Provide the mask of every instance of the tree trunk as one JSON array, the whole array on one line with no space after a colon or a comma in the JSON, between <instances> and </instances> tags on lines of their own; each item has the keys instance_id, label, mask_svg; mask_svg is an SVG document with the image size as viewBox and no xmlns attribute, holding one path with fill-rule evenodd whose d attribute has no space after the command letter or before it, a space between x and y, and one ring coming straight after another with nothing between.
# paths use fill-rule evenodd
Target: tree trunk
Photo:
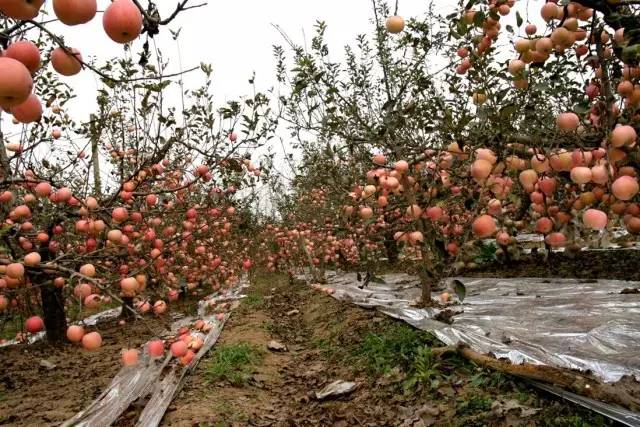
<instances>
[{"instance_id":1,"label":"tree trunk","mask_svg":"<svg viewBox=\"0 0 640 427\"><path fill-rule=\"evenodd\" d=\"M502 251L504 255L504 264L511 265L513 260L512 259L512 258L508 251L509 247L508 245L498 245L498 246Z\"/></svg>"},{"instance_id":2,"label":"tree trunk","mask_svg":"<svg viewBox=\"0 0 640 427\"><path fill-rule=\"evenodd\" d=\"M47 341L54 343L59 343L65 341L67 326L62 289L56 287L50 282L41 284L40 289L44 319Z\"/></svg>"},{"instance_id":3,"label":"tree trunk","mask_svg":"<svg viewBox=\"0 0 640 427\"><path fill-rule=\"evenodd\" d=\"M0 178L4 179L8 179L12 177L12 172L10 166L9 158L4 144L5 140L4 136L0 128L0 168L1 166L0 173Z\"/></svg>"},{"instance_id":4,"label":"tree trunk","mask_svg":"<svg viewBox=\"0 0 640 427\"><path fill-rule=\"evenodd\" d=\"M422 291L421 296L422 306L430 306L432 303L432 280L426 272L424 271L419 273L421 288Z\"/></svg>"},{"instance_id":5,"label":"tree trunk","mask_svg":"<svg viewBox=\"0 0 640 427\"><path fill-rule=\"evenodd\" d=\"M31 279L33 283L40 286L40 292L46 335L48 341L54 343L62 343L66 338L67 323L62 288L58 288L53 284L52 275L42 272L31 275ZM43 245L37 250L41 257L42 262L46 262L51 260L51 253L46 245ZM53 235L52 231L53 225L51 225L48 233L50 237Z\"/></svg>"},{"instance_id":6,"label":"tree trunk","mask_svg":"<svg viewBox=\"0 0 640 427\"><path fill-rule=\"evenodd\" d=\"M306 245L301 237L299 240L300 244L306 255L312 277L315 282L320 283L327 283L323 272L320 272L316 267L313 262L312 256L307 249Z\"/></svg>"},{"instance_id":7,"label":"tree trunk","mask_svg":"<svg viewBox=\"0 0 640 427\"><path fill-rule=\"evenodd\" d=\"M122 297L122 307L121 311L120 318L126 320L130 320L135 318L134 306L133 305L133 297Z\"/></svg>"},{"instance_id":8,"label":"tree trunk","mask_svg":"<svg viewBox=\"0 0 640 427\"><path fill-rule=\"evenodd\" d=\"M389 264L394 265L397 263L399 254L398 246L396 241L394 238L393 233L385 233L384 238L384 244Z\"/></svg>"},{"instance_id":9,"label":"tree trunk","mask_svg":"<svg viewBox=\"0 0 640 427\"><path fill-rule=\"evenodd\" d=\"M93 179L94 195L99 198L102 196L101 189L100 161L99 156L99 148L98 143L102 132L103 124L95 115L90 115L91 122L90 129L91 137L90 135L91 143L91 165L93 169ZM100 116L104 115L104 108L101 106Z\"/></svg>"},{"instance_id":10,"label":"tree trunk","mask_svg":"<svg viewBox=\"0 0 640 427\"><path fill-rule=\"evenodd\" d=\"M94 189L94 193L96 197L100 198L102 194L101 191L100 163L99 157L98 142L98 135L94 135L91 142L92 152L92 165L93 169Z\"/></svg>"}]
</instances>

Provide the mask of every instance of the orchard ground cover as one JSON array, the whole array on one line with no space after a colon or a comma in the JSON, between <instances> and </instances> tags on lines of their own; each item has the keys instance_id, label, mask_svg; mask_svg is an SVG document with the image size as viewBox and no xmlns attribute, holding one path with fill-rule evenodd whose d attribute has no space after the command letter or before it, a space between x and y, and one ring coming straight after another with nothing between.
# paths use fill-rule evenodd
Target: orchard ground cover
<instances>
[{"instance_id":1,"label":"orchard ground cover","mask_svg":"<svg viewBox=\"0 0 640 427\"><path fill-rule=\"evenodd\" d=\"M195 377L199 387L255 388L255 370L276 360L260 343L268 335L303 347L280 355L294 362L296 352L334 364L309 378L305 373L265 371L272 392L316 423L339 421L320 403L290 397L303 389L296 381L286 397L279 388L289 375L319 387L327 383L322 371L360 379L362 371L378 379L393 370L400 378L381 387L405 402L456 384L443 370L461 373L461 404L445 399L441 408L423 408L422 416L446 417L513 410L532 416L545 412L490 401L466 391L468 361L455 366L430 350L433 340L405 327L376 328L388 321L362 322L352 307L338 336L317 334L312 324L283 320L270 302L292 297L304 309L309 289L285 288L278 273L294 279L301 271L310 271L316 289L332 294L323 284L327 269L360 271L368 282L384 271L380 260L420 278L420 308L457 303L449 292L436 295L446 277L467 272L484 274L636 278L635 250L611 251L611 234L624 230L616 245L633 248L640 230L638 135L640 120L640 7L634 1L557 1L467 0L442 17L429 5L421 16L401 17L402 2L372 1L372 31L346 47L340 60L326 42L327 24L318 21L308 47L282 33L285 47L275 46L276 81L272 90L259 91L251 77L247 96L218 105L212 101L212 65L168 72L174 64L151 39L166 31L177 41L181 32L170 27L193 9L206 6L185 0L161 7L136 0L106 1L99 14L95 0L0 1L2 55L0 59L0 215L0 339L13 345L0 350L6 373L2 402L30 401L50 388L70 390L59 414L45 411L52 405L38 405L30 416L45 424L86 403L86 389L114 374L117 365L133 369L149 356L175 367L192 367L204 352L201 334L214 327L200 319L169 336L142 347L176 316L195 310L199 297L213 293L226 294L245 276L253 277L255 290L236 319L251 329L259 316L274 330L233 341L242 331L234 328ZM97 25L105 43L121 45L125 56L103 63L71 46L77 25ZM96 109L82 120L71 116L66 105L74 100L71 76L90 72L97 78ZM360 406L371 409L349 419L397 418L403 407L383 415L370 382ZM96 325L74 325L87 316L110 307L121 307L120 318ZM519 236L533 232L541 237L540 247L529 257ZM267 272L277 291L266 293L256 272ZM231 305L224 303L205 307L224 319ZM22 344L42 332L47 340L31 345ZM21 413L9 412L10 421L29 422ZM329 322L335 302L322 301ZM233 423L250 422L232 408ZM138 406L125 413L126 422L134 422ZM636 411L640 404L634 396L626 405ZM344 371L339 362L358 369Z\"/></svg>"},{"instance_id":2,"label":"orchard ground cover","mask_svg":"<svg viewBox=\"0 0 640 427\"><path fill-rule=\"evenodd\" d=\"M289 425L414 425L421 420L431 420L439 425L503 425L507 423L568 426L611 425L605 419L591 412L558 400L508 376L480 368L462 359L431 360L424 350L441 346L433 336L377 313L339 302L315 291L304 283L290 284L285 275L266 274L258 276L248 291L248 298L233 315L223 331L221 340L189 379L183 391L170 407L162 425L194 426ZM1 408L3 425L56 425L80 410L105 387L120 367L118 351L125 344L135 346L145 340L130 336L113 322L102 328L105 339L105 355L113 353L111 358L92 353L84 354L83 365L97 369L77 371L77 364L69 361L72 349L58 349L52 357L49 347L38 348L26 358L22 357L20 375L5 378ZM309 395L337 379L358 381L359 387L349 396L318 402ZM135 405L123 414L116 425L134 425L141 408ZM288 346L288 352L279 353L267 351L267 344L272 338ZM58 364L59 371L47 371L38 366L41 357ZM145 336L145 328L138 323L134 330L138 336ZM219 362L217 353L227 360L242 360L233 364ZM44 400L52 402L52 406L34 404ZM6 388L10 380L16 389ZM149 326L163 328L152 321ZM505 411L505 405L516 405Z\"/></svg>"}]
</instances>

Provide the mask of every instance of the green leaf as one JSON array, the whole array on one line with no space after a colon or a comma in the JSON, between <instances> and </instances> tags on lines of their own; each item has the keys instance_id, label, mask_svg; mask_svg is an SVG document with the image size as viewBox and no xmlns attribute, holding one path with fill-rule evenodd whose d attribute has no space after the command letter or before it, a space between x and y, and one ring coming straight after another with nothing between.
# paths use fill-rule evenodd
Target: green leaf
<instances>
[{"instance_id":1,"label":"green leaf","mask_svg":"<svg viewBox=\"0 0 640 427\"><path fill-rule=\"evenodd\" d=\"M460 281L456 279L454 279L452 283L453 283L453 289L456 294L458 298L461 302L465 299L466 295L466 288L464 284Z\"/></svg>"},{"instance_id":2,"label":"green leaf","mask_svg":"<svg viewBox=\"0 0 640 427\"><path fill-rule=\"evenodd\" d=\"M519 11L516 11L516 22L518 27L520 27L523 23L523 19L520 14Z\"/></svg>"},{"instance_id":3,"label":"green leaf","mask_svg":"<svg viewBox=\"0 0 640 427\"><path fill-rule=\"evenodd\" d=\"M501 119L506 120L508 120L510 116L514 114L517 110L517 106L513 104L505 106L500 110L500 115Z\"/></svg>"},{"instance_id":4,"label":"green leaf","mask_svg":"<svg viewBox=\"0 0 640 427\"><path fill-rule=\"evenodd\" d=\"M483 24L485 20L485 13L480 11L479 11L474 14L473 24L476 26L481 27Z\"/></svg>"},{"instance_id":5,"label":"green leaf","mask_svg":"<svg viewBox=\"0 0 640 427\"><path fill-rule=\"evenodd\" d=\"M477 0L469 0L465 6L466 11L467 10L471 9L474 4L475 4Z\"/></svg>"}]
</instances>

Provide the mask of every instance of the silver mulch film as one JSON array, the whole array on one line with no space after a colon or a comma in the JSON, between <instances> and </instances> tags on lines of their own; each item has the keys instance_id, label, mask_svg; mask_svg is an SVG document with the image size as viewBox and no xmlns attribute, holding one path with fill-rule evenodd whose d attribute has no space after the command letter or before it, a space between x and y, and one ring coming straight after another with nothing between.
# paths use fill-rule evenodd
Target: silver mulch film
<instances>
[{"instance_id":1,"label":"silver mulch film","mask_svg":"<svg viewBox=\"0 0 640 427\"><path fill-rule=\"evenodd\" d=\"M372 282L362 290L355 274L329 275L329 286L335 289L334 297L368 307L374 307L391 316L404 320L416 327L434 332L440 340L449 345L463 341L480 353L491 353L500 358L506 358L517 364L524 363L544 364L589 371L606 382L615 382L625 375L631 375L640 381L640 296L631 294L619 294L624 288L640 288L640 283L612 280L549 279L531 278L500 279L492 278L458 278L467 287L467 296L461 305L452 305L450 309L460 313L454 316L454 323L450 325L434 320L438 309L420 309L410 306L420 295L417 278L404 274L387 274L382 277L385 283Z\"/></svg>"},{"instance_id":2,"label":"silver mulch film","mask_svg":"<svg viewBox=\"0 0 640 427\"><path fill-rule=\"evenodd\" d=\"M457 312L451 325L434 320L440 310L434 308L420 309L412 306L420 295L419 281L416 277L403 274L388 274L381 277L384 283L370 282L364 289L354 273L338 274L329 271L327 286L334 289L332 296L339 300L378 310L387 315L404 321L420 329L432 332L448 346L463 342L478 352L510 360L513 364L527 363L551 365L571 369L588 370L606 382L615 382L628 374L640 381L640 294L620 294L624 288L640 288L640 282L612 280L599 280L520 278L507 279L489 278L457 278L466 286L466 297L462 303L448 308ZM635 427L640 426L640 414L602 402L568 392L551 385L531 382L535 386L598 412L625 425Z\"/></svg>"},{"instance_id":3,"label":"silver mulch film","mask_svg":"<svg viewBox=\"0 0 640 427\"><path fill-rule=\"evenodd\" d=\"M109 309L90 316L78 322L74 323L75 324L86 326L93 326L99 322L118 317L121 312L121 307L116 307L118 308ZM46 333L42 331L35 334L28 334L27 337L26 344L32 344L45 338ZM23 343L15 339L0 344L0 348L23 344Z\"/></svg>"},{"instance_id":4,"label":"silver mulch film","mask_svg":"<svg viewBox=\"0 0 640 427\"><path fill-rule=\"evenodd\" d=\"M225 314L223 320L217 320L215 314L207 314L207 309L210 304L231 301L231 309L235 308L238 299L243 297L242 290L248 286L247 281L242 281L226 296L213 296L199 302L198 317L189 317L176 320L171 326L172 335L176 333L180 327L190 325L198 318L213 325L212 330L206 334L193 330L191 334L200 337L204 343L189 366L184 367L168 354L163 360L151 360L145 351L141 356L139 362L135 365L122 368L104 392L86 408L67 421L62 426L106 427L112 425L131 404L148 396L141 414L136 425L148 427L159 425L163 416L171 402L180 390L187 376L195 367L203 356L211 349L218 339L229 314Z\"/></svg>"}]
</instances>

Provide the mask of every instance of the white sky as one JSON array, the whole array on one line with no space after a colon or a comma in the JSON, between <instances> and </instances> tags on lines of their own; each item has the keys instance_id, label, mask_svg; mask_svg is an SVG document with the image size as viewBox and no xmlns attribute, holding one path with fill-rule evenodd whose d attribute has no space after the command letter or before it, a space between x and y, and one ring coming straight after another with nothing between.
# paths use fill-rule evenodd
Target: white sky
<instances>
[{"instance_id":1,"label":"white sky","mask_svg":"<svg viewBox=\"0 0 640 427\"><path fill-rule=\"evenodd\" d=\"M250 92L247 79L255 72L258 90L266 90L275 84L275 66L271 49L274 44L285 44L283 38L272 25L277 23L298 45L310 40L315 22L321 19L328 24L327 41L333 54L342 54L344 45L353 43L356 35L372 32L372 0L210 0L207 6L182 12L168 27L174 31L180 29L179 49L166 27L161 28L161 33L154 39L166 58L170 59L169 73L185 69L197 66L202 62L212 64L214 71L214 104L219 105ZM110 40L102 28L102 15L98 14L90 23L70 28L60 23L49 24L48 28L63 36L68 46L78 48L86 59L94 56L99 64L125 53L123 46ZM78 98L66 106L76 120L83 121L95 108L95 94L99 83L97 77L87 69L78 75L60 78L73 87ZM407 18L423 15L430 2L426 0L399 0L399 14ZM433 0L436 11L444 15L458 8L458 0ZM156 0L163 18L173 11L178 0ZM42 8L49 15L41 14L40 19L45 20L54 17L51 0ZM536 14L544 0L531 0L526 2ZM197 87L202 81L186 76L185 81L186 87ZM139 39L133 43L133 52L137 60L143 41ZM98 0L98 10L105 10L111 0ZM190 0L188 4L199 4L205 0ZM392 9L396 0L387 0Z\"/></svg>"},{"instance_id":2,"label":"white sky","mask_svg":"<svg viewBox=\"0 0 640 427\"><path fill-rule=\"evenodd\" d=\"M309 41L316 20L324 20L328 23L327 42L335 53L342 52L343 45L352 43L356 35L372 31L370 20L372 16L371 0L237 0L225 1L211 0L207 6L183 12L169 27L174 30L182 28L179 40L182 65L185 70L202 62L213 64L215 95L214 103L219 105L226 100L245 94L250 90L247 80L255 70L258 89L265 90L273 85L275 72L272 50L273 44L284 44L283 39L271 24L278 24L296 43L303 43L306 35ZM123 47L108 39L102 28L102 20L100 14L88 24L70 28L60 24L52 24L50 28L63 35L68 45L80 49L84 57L96 56L99 62L124 53ZM82 120L93 110L97 78L89 71L83 71L80 75L62 78L76 89L79 98L69 105L69 109L77 119ZM165 27L155 41L165 56L171 59L170 72L179 70L178 47ZM423 0L400 0L399 14L407 17L423 14L428 3ZM175 6L176 0L158 0L162 17L166 16ZM454 7L456 2L449 0L436 0L436 8L448 10ZM104 10L110 0L98 0L99 10ZM142 42L136 40L133 51L137 54L140 49ZM45 10L52 14L51 2L47 2ZM190 0L190 4L198 4L200 0ZM184 79L188 87L190 83L188 77Z\"/></svg>"},{"instance_id":3,"label":"white sky","mask_svg":"<svg viewBox=\"0 0 640 427\"><path fill-rule=\"evenodd\" d=\"M278 24L296 44L310 43L316 21L325 21L328 26L326 39L335 60L341 60L344 45L353 43L358 34L371 34L373 30L372 22L372 0L210 0L208 5L183 12L154 39L165 57L170 60L169 73L197 66L202 62L213 65L214 97L213 104L217 106L251 92L248 79L255 71L258 90L266 91L275 84L275 66L272 51L273 44L285 45L285 41L272 24ZM47 24L49 29L63 36L68 46L79 49L85 59L95 57L98 64L125 53L123 46L111 41L102 29L102 15L98 14L90 23L80 26L68 27L60 23ZM89 69L75 76L60 78L74 89L77 98L66 105L66 109L77 122L85 121L95 109L95 98L99 80ZM429 0L399 0L399 14L407 18L422 16L430 5ZM436 12L445 15L458 8L458 0L433 0ZM178 0L156 0L163 18L173 11ZM202 82L194 73L184 77L185 88L197 88ZM545 0L530 0L517 6L522 10L527 3L536 16ZM40 18L45 21L54 17L51 1L48 1ZM144 38L134 41L132 50L136 63ZM19 127L8 124L5 116L3 122L9 126L9 134L19 135ZM167 28L181 31L178 43L173 40ZM110 0L98 0L98 10L105 10ZM198 4L204 0L190 0L189 4ZM387 0L392 9L396 0ZM515 21L512 13L507 22ZM144 6L147 0L140 0ZM526 21L526 13L521 12Z\"/></svg>"}]
</instances>

